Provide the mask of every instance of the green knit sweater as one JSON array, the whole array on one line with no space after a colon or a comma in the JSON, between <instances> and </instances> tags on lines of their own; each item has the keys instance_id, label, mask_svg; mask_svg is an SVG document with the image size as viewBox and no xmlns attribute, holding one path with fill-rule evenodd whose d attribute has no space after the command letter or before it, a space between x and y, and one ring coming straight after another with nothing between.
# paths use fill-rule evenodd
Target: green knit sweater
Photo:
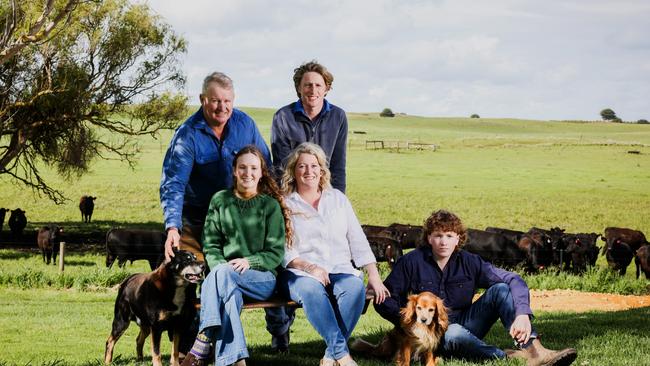
<instances>
[{"instance_id":1,"label":"green knit sweater","mask_svg":"<svg viewBox=\"0 0 650 366\"><path fill-rule=\"evenodd\" d=\"M285 226L280 204L272 197L264 194L260 194L248 200L239 199L231 190L222 190L212 197L206 218L202 237L203 251L208 265L213 268L220 264L236 258L247 258L251 269L274 272L280 264L284 255L285 241Z\"/></svg>"}]
</instances>

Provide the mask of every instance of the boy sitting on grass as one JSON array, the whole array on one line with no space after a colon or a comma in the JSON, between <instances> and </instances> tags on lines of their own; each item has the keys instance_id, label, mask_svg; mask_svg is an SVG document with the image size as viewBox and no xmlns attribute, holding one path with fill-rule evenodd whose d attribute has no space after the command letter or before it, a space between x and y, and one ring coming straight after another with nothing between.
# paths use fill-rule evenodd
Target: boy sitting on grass
<instances>
[{"instance_id":1,"label":"boy sitting on grass","mask_svg":"<svg viewBox=\"0 0 650 366\"><path fill-rule=\"evenodd\" d=\"M448 211L440 210L435 212L424 222L422 242L420 246L400 259L384 282L392 295L380 304L375 304L375 309L382 317L399 327L400 321L400 308L406 306L408 295L429 291L443 299L449 315L449 325L440 348L442 355L474 360L513 358L524 358L529 366L560 366L569 365L577 358L577 351L571 347L556 352L543 347L531 322L533 315L530 306L529 290L526 283L518 274L495 267L478 256L461 249L466 238L466 230L459 217ZM517 350L503 350L482 341L496 320L501 321L517 346ZM388 357L392 356L381 352L391 348L382 343L390 341L386 338L376 347L358 338L351 346L352 350ZM474 304L472 300L479 287L487 290Z\"/></svg>"}]
</instances>

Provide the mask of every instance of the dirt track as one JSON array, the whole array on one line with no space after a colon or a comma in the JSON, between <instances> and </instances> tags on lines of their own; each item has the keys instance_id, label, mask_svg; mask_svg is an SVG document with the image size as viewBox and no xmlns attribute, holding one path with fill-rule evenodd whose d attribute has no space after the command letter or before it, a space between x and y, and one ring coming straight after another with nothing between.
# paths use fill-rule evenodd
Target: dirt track
<instances>
[{"instance_id":1,"label":"dirt track","mask_svg":"<svg viewBox=\"0 0 650 366\"><path fill-rule=\"evenodd\" d=\"M534 311L566 311L573 312L602 311L616 311L634 308L650 306L650 295L643 296L594 293L569 290L531 290L531 306Z\"/></svg>"}]
</instances>

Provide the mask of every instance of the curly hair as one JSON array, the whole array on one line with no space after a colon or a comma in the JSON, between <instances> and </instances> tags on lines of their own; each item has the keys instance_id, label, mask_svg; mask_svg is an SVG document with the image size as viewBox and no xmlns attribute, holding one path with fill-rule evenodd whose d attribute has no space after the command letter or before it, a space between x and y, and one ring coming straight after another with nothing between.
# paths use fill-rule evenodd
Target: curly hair
<instances>
[{"instance_id":1,"label":"curly hair","mask_svg":"<svg viewBox=\"0 0 650 366\"><path fill-rule=\"evenodd\" d=\"M321 168L321 177L319 183L319 187L321 191L332 187L330 182L331 178L331 173L329 169L325 153L319 145L313 143L305 142L294 149L287 158L287 164L281 179L282 190L285 195L289 195L297 190L295 171L295 167L301 154L307 154L315 156Z\"/></svg>"},{"instance_id":2,"label":"curly hair","mask_svg":"<svg viewBox=\"0 0 650 366\"><path fill-rule=\"evenodd\" d=\"M328 91L330 90L334 79L334 76L328 71L326 67L320 64L316 60L312 60L312 61L304 63L299 67L294 69L294 74L293 78L296 91L299 98L301 97L300 90L300 83L304 75L308 72L315 72L321 75L325 82Z\"/></svg>"},{"instance_id":3,"label":"curly hair","mask_svg":"<svg viewBox=\"0 0 650 366\"><path fill-rule=\"evenodd\" d=\"M277 184L270 174L264 158L260 150L254 145L248 145L237 152L233 161L233 170L235 169L239 158L246 154L252 154L258 157L260 161L260 165L262 174L258 183L257 192L266 194L276 199L279 203L282 211L285 227L285 235L287 246L290 249L293 241L293 231L290 218L291 212L285 203L284 198ZM237 185L235 181L233 185Z\"/></svg>"},{"instance_id":4,"label":"curly hair","mask_svg":"<svg viewBox=\"0 0 650 366\"><path fill-rule=\"evenodd\" d=\"M455 232L459 237L459 241L456 250L461 249L465 242L467 237L466 229L462 223L461 219L455 214L449 211L443 210L439 210L434 212L424 221L423 226L422 237L421 239L423 243L428 245L428 238L431 233L435 231L440 232Z\"/></svg>"}]
</instances>

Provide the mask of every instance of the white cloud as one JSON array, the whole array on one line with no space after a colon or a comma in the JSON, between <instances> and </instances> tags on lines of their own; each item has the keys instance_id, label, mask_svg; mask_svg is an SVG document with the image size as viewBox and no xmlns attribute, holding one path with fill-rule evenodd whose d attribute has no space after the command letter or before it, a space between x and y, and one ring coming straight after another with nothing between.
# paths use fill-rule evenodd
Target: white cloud
<instances>
[{"instance_id":1,"label":"white cloud","mask_svg":"<svg viewBox=\"0 0 650 366\"><path fill-rule=\"evenodd\" d=\"M463 0L376 0L313 2L305 0L266 1L150 0L151 7L162 14L173 27L190 42L185 64L188 79L187 92L193 97L199 93L203 76L214 70L222 70L235 79L238 105L279 108L296 98L291 78L294 68L304 61L317 59L333 71L336 79L329 100L351 112L379 111L385 107L411 114L464 116L478 112L481 116L553 119L594 119L600 109L619 104L618 114L636 119L650 117L646 100L650 83L649 63L650 55L650 4L646 0L545 2L513 0L482 2Z\"/></svg>"}]
</instances>

